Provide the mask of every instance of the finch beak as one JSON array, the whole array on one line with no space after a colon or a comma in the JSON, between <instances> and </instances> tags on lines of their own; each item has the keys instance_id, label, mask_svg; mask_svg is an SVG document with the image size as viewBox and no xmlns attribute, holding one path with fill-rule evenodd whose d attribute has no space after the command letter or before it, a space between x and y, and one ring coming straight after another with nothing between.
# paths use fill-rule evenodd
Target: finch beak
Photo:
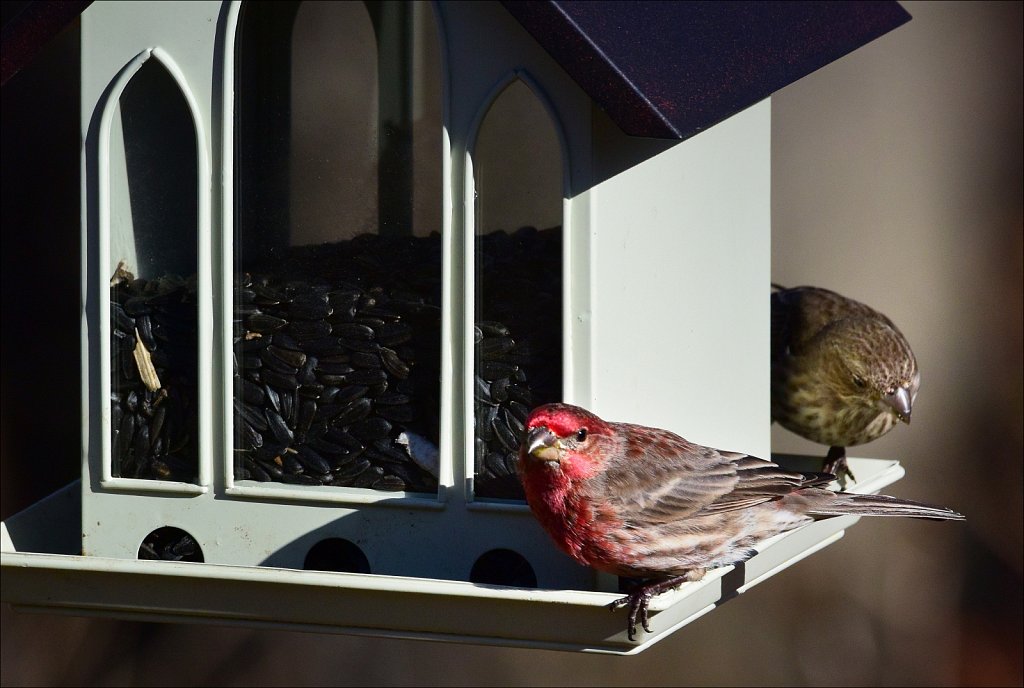
<instances>
[{"instance_id":1,"label":"finch beak","mask_svg":"<svg viewBox=\"0 0 1024 688\"><path fill-rule=\"evenodd\" d=\"M561 449L557 436L544 426L539 426L530 430L526 438L527 453L537 459L544 461L557 461L560 459Z\"/></svg>"},{"instance_id":2,"label":"finch beak","mask_svg":"<svg viewBox=\"0 0 1024 688\"><path fill-rule=\"evenodd\" d=\"M885 403L892 407L900 420L909 425L911 418L912 402L909 391L904 387L898 387L893 393L885 395L883 399Z\"/></svg>"}]
</instances>

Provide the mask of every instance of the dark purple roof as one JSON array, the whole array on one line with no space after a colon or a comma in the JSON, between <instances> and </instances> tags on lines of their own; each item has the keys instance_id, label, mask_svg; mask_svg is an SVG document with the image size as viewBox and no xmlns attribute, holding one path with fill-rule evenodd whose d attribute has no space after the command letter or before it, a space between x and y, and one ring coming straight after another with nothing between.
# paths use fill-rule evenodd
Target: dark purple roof
<instances>
[{"instance_id":1,"label":"dark purple roof","mask_svg":"<svg viewBox=\"0 0 1024 688\"><path fill-rule=\"evenodd\" d=\"M34 58L38 51L67 25L78 17L92 1L56 0L45 2L22 2L20 8L11 2L13 16L9 20L5 18L0 40L0 84L4 84Z\"/></svg>"},{"instance_id":2,"label":"dark purple roof","mask_svg":"<svg viewBox=\"0 0 1024 688\"><path fill-rule=\"evenodd\" d=\"M910 15L896 2L868 1L792 2L755 1L687 2L648 1L546 0L538 1L502 1L505 7L627 135L675 139L690 137L910 20Z\"/></svg>"}]
</instances>

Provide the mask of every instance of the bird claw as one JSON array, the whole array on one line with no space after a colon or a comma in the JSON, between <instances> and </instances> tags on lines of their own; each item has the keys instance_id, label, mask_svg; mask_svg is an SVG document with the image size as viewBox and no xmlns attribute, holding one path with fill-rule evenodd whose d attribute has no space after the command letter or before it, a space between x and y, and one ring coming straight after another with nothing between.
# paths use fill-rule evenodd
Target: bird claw
<instances>
[{"instance_id":1,"label":"bird claw","mask_svg":"<svg viewBox=\"0 0 1024 688\"><path fill-rule=\"evenodd\" d=\"M630 641L634 641L637 634L637 620L640 624L644 631L648 633L652 632L649 623L649 603L654 596L671 589L690 579L686 576L676 576L668 579L641 584L629 594L612 602L608 607L613 611L619 608L628 606L629 610L627 621L627 636Z\"/></svg>"},{"instance_id":2,"label":"bird claw","mask_svg":"<svg viewBox=\"0 0 1024 688\"><path fill-rule=\"evenodd\" d=\"M627 620L627 636L630 641L634 641L637 633L637 622L638 616L643 630L650 633L648 610L649 603L652 598L652 594L644 586L627 595L613 602L608 606L612 610L628 605L629 609Z\"/></svg>"},{"instance_id":3,"label":"bird claw","mask_svg":"<svg viewBox=\"0 0 1024 688\"><path fill-rule=\"evenodd\" d=\"M840 491L845 491L847 486L847 478L852 482L856 482L856 478L850 469L847 460L845 448L834 446L830 448L825 460L823 471L834 475L840 486Z\"/></svg>"}]
</instances>

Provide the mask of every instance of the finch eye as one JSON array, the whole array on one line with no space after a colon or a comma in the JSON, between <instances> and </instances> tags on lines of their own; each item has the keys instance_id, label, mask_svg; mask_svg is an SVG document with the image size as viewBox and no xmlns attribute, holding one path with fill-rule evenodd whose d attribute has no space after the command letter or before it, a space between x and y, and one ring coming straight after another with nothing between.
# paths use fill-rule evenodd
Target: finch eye
<instances>
[{"instance_id":1,"label":"finch eye","mask_svg":"<svg viewBox=\"0 0 1024 688\"><path fill-rule=\"evenodd\" d=\"M576 436L576 440L579 442L584 442L587 437L588 432L586 428L582 428L577 431Z\"/></svg>"},{"instance_id":2,"label":"finch eye","mask_svg":"<svg viewBox=\"0 0 1024 688\"><path fill-rule=\"evenodd\" d=\"M854 376L853 381L856 386L860 388L865 388L866 384L865 380L859 376Z\"/></svg>"}]
</instances>

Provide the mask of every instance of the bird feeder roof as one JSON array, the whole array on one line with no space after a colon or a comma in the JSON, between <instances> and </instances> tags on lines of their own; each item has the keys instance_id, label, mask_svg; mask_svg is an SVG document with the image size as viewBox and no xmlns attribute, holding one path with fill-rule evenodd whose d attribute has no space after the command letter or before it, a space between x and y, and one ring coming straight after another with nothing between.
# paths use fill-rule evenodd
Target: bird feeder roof
<instances>
[{"instance_id":1,"label":"bird feeder roof","mask_svg":"<svg viewBox=\"0 0 1024 688\"><path fill-rule=\"evenodd\" d=\"M772 93L909 21L911 17L895 0L800 2L771 1L679 2L620 0L503 0L503 5L627 135L668 139L685 139L765 98ZM4 26L2 83L15 74L62 28L88 6L91 2L25 2L26 8Z\"/></svg>"},{"instance_id":2,"label":"bird feeder roof","mask_svg":"<svg viewBox=\"0 0 1024 688\"><path fill-rule=\"evenodd\" d=\"M688 138L757 102L776 91L907 22L912 17L896 2L691 2L544 0L526 2L504 1L504 6L626 134L675 140Z\"/></svg>"}]
</instances>

